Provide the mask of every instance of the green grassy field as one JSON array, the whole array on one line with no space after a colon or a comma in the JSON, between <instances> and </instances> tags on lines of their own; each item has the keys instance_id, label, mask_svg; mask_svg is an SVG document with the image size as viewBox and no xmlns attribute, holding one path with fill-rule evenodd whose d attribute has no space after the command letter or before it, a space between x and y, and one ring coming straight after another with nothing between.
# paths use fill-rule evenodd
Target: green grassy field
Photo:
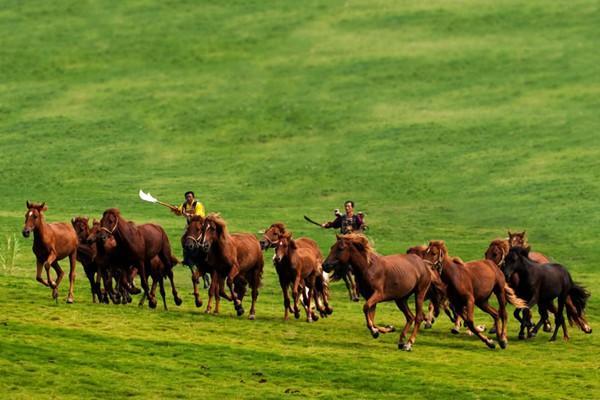
<instances>
[{"instance_id":1,"label":"green grassy field","mask_svg":"<svg viewBox=\"0 0 600 400\"><path fill-rule=\"evenodd\" d=\"M185 303L177 309L169 298L170 310L92 304L83 270L78 267L75 305L64 304L68 284L61 285L61 302L53 304L48 289L35 282L35 264L30 241L20 237L26 200L48 202L47 221L65 221L79 214L98 218L107 207L119 207L126 218L139 222L155 221L166 227L177 255L183 223L164 209L138 200L140 187L164 201L179 202L185 190L194 189L209 211L220 211L233 231L257 232L275 221L284 221L296 235L311 235L327 253L334 235L303 222L304 213L324 221L347 199L354 199L371 226L370 235L380 253L404 252L407 247L434 239L446 239L451 253L467 260L481 258L489 242L509 229L527 229L533 247L566 264L575 278L592 292L587 313L592 327L599 328L600 141L599 1L546 2L537 1L458 2L316 1L243 2L142 1L133 3L86 1L1 1L0 16L0 255L10 258L6 240L16 234L18 246L14 263L0 267L0 392L4 398L223 398L524 398L600 398L599 336L570 329L572 341L549 343L546 332L527 342L518 342L516 321L509 319L509 349L490 351L474 337L450 335L446 318L421 333L412 353L396 351L397 333L373 340L365 327L361 304L348 302L342 283L332 283L333 317L311 325L301 321L282 321L281 296L268 252L256 321L235 318L232 305L224 303L221 316L206 315L194 307L188 270L176 267L176 281ZM402 316L391 303L380 306L377 321L401 325ZM475 321L489 325L491 320L479 312Z\"/></svg>"}]
</instances>

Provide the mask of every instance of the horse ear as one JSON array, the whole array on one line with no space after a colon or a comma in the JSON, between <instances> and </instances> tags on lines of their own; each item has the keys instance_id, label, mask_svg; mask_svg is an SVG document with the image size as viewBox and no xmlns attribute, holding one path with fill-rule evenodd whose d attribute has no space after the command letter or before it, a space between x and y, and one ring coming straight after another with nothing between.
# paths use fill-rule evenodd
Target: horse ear
<instances>
[{"instance_id":1,"label":"horse ear","mask_svg":"<svg viewBox=\"0 0 600 400\"><path fill-rule=\"evenodd\" d=\"M45 202L43 202L40 206L40 211L45 211L49 208L47 207Z\"/></svg>"},{"instance_id":2,"label":"horse ear","mask_svg":"<svg viewBox=\"0 0 600 400\"><path fill-rule=\"evenodd\" d=\"M71 222L74 226L75 222L75 220L74 216L71 220Z\"/></svg>"},{"instance_id":3,"label":"horse ear","mask_svg":"<svg viewBox=\"0 0 600 400\"><path fill-rule=\"evenodd\" d=\"M525 237L526 235L526 231L525 229L522 233L522 236Z\"/></svg>"},{"instance_id":4,"label":"horse ear","mask_svg":"<svg viewBox=\"0 0 600 400\"><path fill-rule=\"evenodd\" d=\"M31 205L29 201L27 199L26 202L26 206L29 210L31 207Z\"/></svg>"},{"instance_id":5,"label":"horse ear","mask_svg":"<svg viewBox=\"0 0 600 400\"><path fill-rule=\"evenodd\" d=\"M509 230L507 231L509 238L513 236L512 232Z\"/></svg>"},{"instance_id":6,"label":"horse ear","mask_svg":"<svg viewBox=\"0 0 600 400\"><path fill-rule=\"evenodd\" d=\"M338 240L338 241L342 239L340 235L336 233L336 240Z\"/></svg>"}]
</instances>

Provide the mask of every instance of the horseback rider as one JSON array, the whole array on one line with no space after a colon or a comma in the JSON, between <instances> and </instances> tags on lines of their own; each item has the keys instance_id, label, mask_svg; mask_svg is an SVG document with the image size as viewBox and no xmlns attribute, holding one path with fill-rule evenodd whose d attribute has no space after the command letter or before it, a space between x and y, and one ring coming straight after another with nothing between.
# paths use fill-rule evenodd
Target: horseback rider
<instances>
[{"instance_id":1,"label":"horseback rider","mask_svg":"<svg viewBox=\"0 0 600 400\"><path fill-rule=\"evenodd\" d=\"M357 233L362 233L367 227L364 222L364 216L362 212L354 213L354 203L351 199L344 203L345 210L345 214L341 214L337 208L334 213L336 218L332 221L321 224L322 228L331 228L340 229L340 234Z\"/></svg>"},{"instance_id":2,"label":"horseback rider","mask_svg":"<svg viewBox=\"0 0 600 400\"><path fill-rule=\"evenodd\" d=\"M185 201L181 205L171 210L177 215L185 215L188 222L192 216L198 215L205 218L205 209L203 204L195 199L195 195L193 191L188 191L184 193Z\"/></svg>"}]
</instances>

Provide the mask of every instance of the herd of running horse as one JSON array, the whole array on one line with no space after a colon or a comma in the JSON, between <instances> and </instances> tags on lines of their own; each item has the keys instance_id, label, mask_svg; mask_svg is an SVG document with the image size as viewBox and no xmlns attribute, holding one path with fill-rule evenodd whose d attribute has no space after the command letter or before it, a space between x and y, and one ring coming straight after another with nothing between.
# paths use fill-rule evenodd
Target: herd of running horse
<instances>
[{"instance_id":1,"label":"herd of running horse","mask_svg":"<svg viewBox=\"0 0 600 400\"><path fill-rule=\"evenodd\" d=\"M475 334L491 349L495 344L474 321L475 306L492 316L498 344L504 349L507 345L507 301L516 307L514 315L520 324L519 338L534 337L543 324L546 331L551 331L548 312L554 314L554 330L550 340L555 340L560 326L566 341L568 337L564 311L571 326L575 324L586 333L593 331L583 315L590 292L574 282L566 268L540 253L531 251L524 233L509 233L508 239L492 240L483 260L464 262L458 257L451 256L444 241L430 241L427 245L412 247L405 254L381 255L374 251L368 239L362 234L337 235L328 256L324 258L316 242L306 237L294 238L281 222L271 225L260 240L250 233L229 233L225 221L217 214L192 217L181 239L184 264L191 268L196 307L203 305L198 287L202 276L209 282L207 312L219 313L220 297L233 303L238 316L245 314L242 302L249 287L252 300L248 318L253 319L264 266L263 251L274 248L273 261L283 294L284 318L288 320L290 312L298 319L302 307L309 323L334 312L329 304L328 280L346 279L351 300L357 298L357 292L366 299L363 309L367 326L373 337L396 330L393 326L380 326L375 323L376 304L393 300L407 319L399 338L399 349L411 350L421 323L430 328L442 308L455 325L455 334L463 320L470 334ZM169 279L175 304L182 304L173 279L173 268L179 261L173 256L167 233L157 224L136 224L123 218L117 208L106 209L99 221L80 217L73 218L70 223L46 223L44 219L45 203L37 204L28 202L23 234L26 238L33 232L33 249L37 263L37 280L51 289L53 298L58 299L58 287L65 274L58 261L69 257L70 264L68 302L73 303L76 260L82 264L90 284L93 301L128 304L132 294L143 292L140 305L147 299L151 308L157 307L156 290L158 284L165 309L167 308L164 285L165 278ZM534 325L530 310L536 304L541 318ZM498 309L488 304L492 294L497 298ZM415 312L409 308L408 300L414 294ZM136 275L140 278L142 291L133 284ZM423 310L425 300L430 300L427 315ZM56 273L56 281L51 278L51 267Z\"/></svg>"}]
</instances>

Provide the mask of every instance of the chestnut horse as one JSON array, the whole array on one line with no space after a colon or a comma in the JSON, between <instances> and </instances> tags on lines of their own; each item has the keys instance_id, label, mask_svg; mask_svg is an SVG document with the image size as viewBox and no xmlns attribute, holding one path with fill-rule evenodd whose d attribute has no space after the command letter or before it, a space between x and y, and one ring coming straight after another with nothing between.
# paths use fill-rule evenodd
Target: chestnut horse
<instances>
[{"instance_id":1,"label":"chestnut horse","mask_svg":"<svg viewBox=\"0 0 600 400\"><path fill-rule=\"evenodd\" d=\"M274 255L273 261L278 277L284 300L284 319L287 320L290 312L297 315L291 307L289 292L290 286L292 286L296 278L296 272L292 267L287 257L278 261ZM264 233L262 240L260 240L261 247L264 251L270 248L276 248L281 239L289 234L284 224L279 222L271 225ZM324 317L331 314L333 310L329 305L324 305L328 300L328 291L327 280L321 272L321 276L316 282L320 289L315 291L315 303L320 312L321 316ZM322 253L317 243L311 239L304 236L294 240L295 246L306 250L311 253L313 258L318 260L319 266L322 264ZM303 282L301 280L300 285L303 292L305 291ZM316 315L313 315L313 319L317 319Z\"/></svg>"},{"instance_id":2,"label":"chestnut horse","mask_svg":"<svg viewBox=\"0 0 600 400\"><path fill-rule=\"evenodd\" d=\"M77 235L78 240L77 259L82 265L90 284L92 296L92 301L96 304L96 297L99 302L108 302L108 298L105 293L102 293L100 282L100 272L96 263L97 250L95 242L90 244L86 241L90 233L89 224L89 219L85 217L76 217L71 219L71 223Z\"/></svg>"},{"instance_id":3,"label":"chestnut horse","mask_svg":"<svg viewBox=\"0 0 600 400\"><path fill-rule=\"evenodd\" d=\"M586 333L593 332L585 319L584 312L587 300L590 295L586 289L573 281L570 274L563 265L555 263L539 264L529 258L529 249L520 247L512 247L507 256L503 273L508 277L516 272L519 274L521 287L526 288L523 292L527 294L528 308L537 304L541 318L534 328L532 333L535 335L543 322L548 318L548 309L552 304L554 299L558 299L558 308L555 314L555 328L550 341L556 340L558 329L562 326L564 341L569 339L563 313L569 296L573 304L573 309L567 308L567 314L570 324L574 322Z\"/></svg>"},{"instance_id":4,"label":"chestnut horse","mask_svg":"<svg viewBox=\"0 0 600 400\"><path fill-rule=\"evenodd\" d=\"M131 265L133 273L139 272L141 282L144 294L148 299L150 308L156 308L156 299L149 291L147 275L151 268L151 260L157 255L163 264L171 283L176 305L181 304L181 300L178 296L172 280L172 256L169 240L163 228L155 224L146 224L138 226L132 222L125 220L121 215L119 209L112 208L105 211L100 222L102 232L98 235L101 241L105 241L108 235L113 236L116 240L117 245L112 260L119 263L122 271L127 272Z\"/></svg>"},{"instance_id":5,"label":"chestnut horse","mask_svg":"<svg viewBox=\"0 0 600 400\"><path fill-rule=\"evenodd\" d=\"M255 307L263 272L264 262L259 241L252 234L246 233L229 234L225 221L217 214L208 214L204 221L200 237L200 243L203 249L207 254L207 262L221 278L225 278L237 315L241 316L244 312L241 299L234 287L240 287L248 283L252 290L252 303L248 319L255 320ZM216 310L218 310L219 298L218 294L221 286L220 279L211 279L211 290L216 300Z\"/></svg>"},{"instance_id":6,"label":"chestnut horse","mask_svg":"<svg viewBox=\"0 0 600 400\"><path fill-rule=\"evenodd\" d=\"M396 330L391 326L382 327L376 325L374 321L376 306L379 302L394 300L399 309L405 314L406 324L400 335L398 346L402 350L410 351L415 341L420 325L424 318L422 307L426 295L431 283L431 273L424 260L413 254L406 255L402 254L383 256L374 252L365 236L360 234L349 234L345 235L336 235L336 241L331 248L330 252L323 265L324 270L328 272L334 270L343 272L349 264L353 265L359 291L366 300L363 309L367 326L373 337L377 338L380 333L387 333ZM415 316L410 312L407 301L413 293L415 297ZM414 321L414 327L412 333L406 344L402 343Z\"/></svg>"},{"instance_id":7,"label":"chestnut horse","mask_svg":"<svg viewBox=\"0 0 600 400\"><path fill-rule=\"evenodd\" d=\"M331 314L332 310L329 306L327 284L323 274L322 265L322 257L319 250L317 254L312 249L300 246L297 243L292 237L291 232L286 232L279 240L276 247L274 260L279 268L277 269L284 296L284 306L285 310L284 319L288 319L289 302L287 285L293 281L292 294L293 294L294 306L293 310L295 318L299 318L298 300L301 291L304 298L304 306L307 316L307 322L311 322L315 320L311 306L311 297L314 297L315 304L322 316ZM323 306L319 304L319 296L323 302ZM306 288L307 292L303 289Z\"/></svg>"},{"instance_id":8,"label":"chestnut horse","mask_svg":"<svg viewBox=\"0 0 600 400\"><path fill-rule=\"evenodd\" d=\"M286 233L286 229L284 223L274 223L264 233L263 238L260 242L263 250L270 248L275 248L279 239ZM334 274L331 278L335 280L343 279L347 288L350 300L359 302L358 291L354 275L350 265L344 272L344 274L340 276ZM312 249L322 257L320 249L315 241L309 238L302 237L295 240L298 246Z\"/></svg>"},{"instance_id":9,"label":"chestnut horse","mask_svg":"<svg viewBox=\"0 0 600 400\"><path fill-rule=\"evenodd\" d=\"M512 233L508 230L508 242L510 248L515 247L527 248L530 247L527 241L526 235L526 231L520 232ZM543 254L538 252L533 252L529 251L529 259L535 262L543 264L552 262L549 258Z\"/></svg>"},{"instance_id":10,"label":"chestnut horse","mask_svg":"<svg viewBox=\"0 0 600 400\"><path fill-rule=\"evenodd\" d=\"M26 204L28 210L25 216L25 221L22 233L26 239L33 230L34 237L32 250L36 257L37 268L36 275L37 281L44 285L52 289L52 296L56 301L58 298L58 288L64 276L64 272L57 262L69 256L70 267L69 280L69 290L67 298L67 303L73 303L74 299L73 293L75 280L78 239L75 231L72 226L67 223L45 223L43 212L47 210L45 203L37 204L27 201ZM55 270L57 277L56 281L52 280L50 274L50 266ZM46 269L47 281L42 276L42 268Z\"/></svg>"},{"instance_id":11,"label":"chestnut horse","mask_svg":"<svg viewBox=\"0 0 600 400\"><path fill-rule=\"evenodd\" d=\"M517 297L506 282L503 274L494 262L487 260L474 261L463 263L459 259L450 257L444 241L429 241L426 257L440 272L442 280L447 286L447 295L455 311L462 317L470 331L477 335L489 348L495 348L495 343L474 326L474 305L492 316L499 345L504 349L507 345L507 318L506 305L507 301L516 306L522 308L526 307L525 301ZM488 300L493 292L496 296L499 306L498 310L489 305Z\"/></svg>"}]
</instances>

